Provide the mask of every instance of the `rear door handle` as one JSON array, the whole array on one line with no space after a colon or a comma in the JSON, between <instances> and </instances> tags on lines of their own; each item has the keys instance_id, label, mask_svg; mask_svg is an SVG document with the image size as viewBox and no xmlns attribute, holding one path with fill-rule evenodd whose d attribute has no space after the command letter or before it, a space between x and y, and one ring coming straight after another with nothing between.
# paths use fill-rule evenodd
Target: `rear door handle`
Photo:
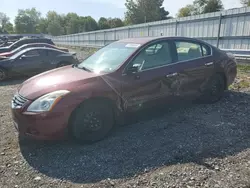
<instances>
[{"instance_id":1,"label":"rear door handle","mask_svg":"<svg viewBox=\"0 0 250 188\"><path fill-rule=\"evenodd\" d=\"M211 63L206 63L205 66L210 66L214 64L213 62L209 62Z\"/></svg>"},{"instance_id":2,"label":"rear door handle","mask_svg":"<svg viewBox=\"0 0 250 188\"><path fill-rule=\"evenodd\" d=\"M174 77L178 75L178 73L174 73L166 75L167 78Z\"/></svg>"}]
</instances>

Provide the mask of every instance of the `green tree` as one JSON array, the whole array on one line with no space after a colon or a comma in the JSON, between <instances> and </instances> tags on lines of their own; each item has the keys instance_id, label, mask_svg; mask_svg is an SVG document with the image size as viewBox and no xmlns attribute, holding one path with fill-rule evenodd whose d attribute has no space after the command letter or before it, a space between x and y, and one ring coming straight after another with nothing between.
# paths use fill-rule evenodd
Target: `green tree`
<instances>
[{"instance_id":1,"label":"green tree","mask_svg":"<svg viewBox=\"0 0 250 188\"><path fill-rule=\"evenodd\" d=\"M107 19L103 17L101 17L98 22L99 29L109 29L110 27L108 19Z\"/></svg>"},{"instance_id":2,"label":"green tree","mask_svg":"<svg viewBox=\"0 0 250 188\"><path fill-rule=\"evenodd\" d=\"M41 18L38 24L38 28L37 28L39 32L40 33L44 33L44 34L48 33L48 20L45 18Z\"/></svg>"},{"instance_id":3,"label":"green tree","mask_svg":"<svg viewBox=\"0 0 250 188\"><path fill-rule=\"evenodd\" d=\"M48 34L58 36L56 35L61 35L66 34L64 26L65 24L64 16L62 16L58 14L54 11L49 11L46 16L48 27L47 25L47 30Z\"/></svg>"},{"instance_id":4,"label":"green tree","mask_svg":"<svg viewBox=\"0 0 250 188\"><path fill-rule=\"evenodd\" d=\"M6 29L6 25L10 23L9 21L9 17L4 13L1 13L0 11L0 28L2 31L3 33Z\"/></svg>"},{"instance_id":5,"label":"green tree","mask_svg":"<svg viewBox=\"0 0 250 188\"><path fill-rule=\"evenodd\" d=\"M5 26L5 31L9 34L13 34L14 32L14 27L12 23L8 22Z\"/></svg>"},{"instance_id":6,"label":"green tree","mask_svg":"<svg viewBox=\"0 0 250 188\"><path fill-rule=\"evenodd\" d=\"M220 11L224 9L224 7L221 0L196 0L193 2L194 10L193 14L195 15L214 12Z\"/></svg>"},{"instance_id":7,"label":"green tree","mask_svg":"<svg viewBox=\"0 0 250 188\"><path fill-rule=\"evenodd\" d=\"M205 6L204 7L203 13L208 13L220 11L224 9L224 7L221 0L208 0Z\"/></svg>"},{"instance_id":8,"label":"green tree","mask_svg":"<svg viewBox=\"0 0 250 188\"><path fill-rule=\"evenodd\" d=\"M79 24L79 26L78 31L81 32L86 32L85 27L86 21L86 17L80 16L78 20Z\"/></svg>"},{"instance_id":9,"label":"green tree","mask_svg":"<svg viewBox=\"0 0 250 188\"><path fill-rule=\"evenodd\" d=\"M98 25L95 19L94 20L91 16L87 16L86 19L86 30L89 31L94 31L99 29L98 26Z\"/></svg>"},{"instance_id":10,"label":"green tree","mask_svg":"<svg viewBox=\"0 0 250 188\"><path fill-rule=\"evenodd\" d=\"M108 24L110 28L115 28L124 26L124 25L123 21L119 18L109 18L108 20Z\"/></svg>"},{"instance_id":11,"label":"green tree","mask_svg":"<svg viewBox=\"0 0 250 188\"><path fill-rule=\"evenodd\" d=\"M193 5L188 5L184 7L179 10L177 14L177 17L185 17L193 15L194 9Z\"/></svg>"},{"instance_id":12,"label":"green tree","mask_svg":"<svg viewBox=\"0 0 250 188\"><path fill-rule=\"evenodd\" d=\"M34 8L30 9L24 9L26 10L20 9L18 10L18 14L15 18L15 29L17 33L39 33L38 28L39 22L41 17L41 13L39 12Z\"/></svg>"},{"instance_id":13,"label":"green tree","mask_svg":"<svg viewBox=\"0 0 250 188\"><path fill-rule=\"evenodd\" d=\"M241 4L244 6L250 6L250 0L241 0Z\"/></svg>"},{"instance_id":14,"label":"green tree","mask_svg":"<svg viewBox=\"0 0 250 188\"><path fill-rule=\"evenodd\" d=\"M69 13L65 16L64 20L65 18L65 24L66 34L71 34L78 33L79 31L79 24L80 24L79 20L79 16L75 13Z\"/></svg>"},{"instance_id":15,"label":"green tree","mask_svg":"<svg viewBox=\"0 0 250 188\"><path fill-rule=\"evenodd\" d=\"M155 1L149 0L126 0L125 7L126 5L127 10L125 14L125 19L127 24L136 24L161 20L168 19L169 12L164 9L163 4L164 0L153 0Z\"/></svg>"},{"instance_id":16,"label":"green tree","mask_svg":"<svg viewBox=\"0 0 250 188\"><path fill-rule=\"evenodd\" d=\"M98 30L98 25L96 21L90 16L86 16L88 17L83 17L82 19L82 23L81 21L82 25L81 26L84 32L93 31Z\"/></svg>"},{"instance_id":17,"label":"green tree","mask_svg":"<svg viewBox=\"0 0 250 188\"><path fill-rule=\"evenodd\" d=\"M184 17L194 15L203 14L207 13L220 11L224 9L223 5L221 0L195 0L193 3L193 4L185 6L186 7L181 8L177 14L178 17Z\"/></svg>"}]
</instances>

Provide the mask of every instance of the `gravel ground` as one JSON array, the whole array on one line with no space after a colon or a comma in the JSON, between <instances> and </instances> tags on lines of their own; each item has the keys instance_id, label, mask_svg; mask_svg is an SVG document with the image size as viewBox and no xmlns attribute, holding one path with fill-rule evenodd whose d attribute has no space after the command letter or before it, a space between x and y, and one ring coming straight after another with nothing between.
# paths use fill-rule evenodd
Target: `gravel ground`
<instances>
[{"instance_id":1,"label":"gravel ground","mask_svg":"<svg viewBox=\"0 0 250 188\"><path fill-rule=\"evenodd\" d=\"M20 141L13 125L10 113L10 101L17 87L23 80L13 80L0 84L0 132L0 188L7 188L17 187L24 188L40 187L45 188L70 187L74 188L87 187L119 187L123 188L136 187L209 187L225 188L229 187L236 188L250 188L250 87L245 83L250 83L250 71L243 67L235 83L220 102L212 105L186 105L167 108L160 108L143 112L137 115L134 122L120 128L108 138L92 145L78 145L69 141L48 143L29 141Z\"/></svg>"}]
</instances>

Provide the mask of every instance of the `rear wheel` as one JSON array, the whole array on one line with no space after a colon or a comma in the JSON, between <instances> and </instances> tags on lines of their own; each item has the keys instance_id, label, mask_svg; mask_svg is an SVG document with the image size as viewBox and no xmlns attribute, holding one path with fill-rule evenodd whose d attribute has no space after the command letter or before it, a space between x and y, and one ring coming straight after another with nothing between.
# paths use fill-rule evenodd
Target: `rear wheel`
<instances>
[{"instance_id":1,"label":"rear wheel","mask_svg":"<svg viewBox=\"0 0 250 188\"><path fill-rule=\"evenodd\" d=\"M6 71L4 69L0 68L0 81L2 81L6 79L7 75Z\"/></svg>"},{"instance_id":2,"label":"rear wheel","mask_svg":"<svg viewBox=\"0 0 250 188\"><path fill-rule=\"evenodd\" d=\"M208 83L206 88L203 92L201 97L199 101L200 101L204 103L214 103L220 100L222 97L224 93L225 89L225 81L223 76L219 74L215 74Z\"/></svg>"},{"instance_id":3,"label":"rear wheel","mask_svg":"<svg viewBox=\"0 0 250 188\"><path fill-rule=\"evenodd\" d=\"M79 107L74 114L74 116L71 122L71 131L70 131L72 136L77 142L84 143L92 143L101 140L110 133L112 129L114 124L114 120L113 111L112 109L107 103L99 101L93 101L91 102L87 102Z\"/></svg>"}]
</instances>

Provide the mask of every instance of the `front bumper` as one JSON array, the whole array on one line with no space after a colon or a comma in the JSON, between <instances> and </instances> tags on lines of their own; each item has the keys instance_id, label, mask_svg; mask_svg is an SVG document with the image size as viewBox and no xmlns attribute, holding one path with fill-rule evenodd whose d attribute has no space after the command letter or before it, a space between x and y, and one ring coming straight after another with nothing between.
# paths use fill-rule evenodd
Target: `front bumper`
<instances>
[{"instance_id":1,"label":"front bumper","mask_svg":"<svg viewBox=\"0 0 250 188\"><path fill-rule=\"evenodd\" d=\"M20 136L30 137L34 139L41 140L61 140L67 137L67 128L69 115L68 115L64 113L39 113L41 114L22 112L22 110L20 109L12 109L12 114L14 126L17 130L19 132Z\"/></svg>"}]
</instances>

